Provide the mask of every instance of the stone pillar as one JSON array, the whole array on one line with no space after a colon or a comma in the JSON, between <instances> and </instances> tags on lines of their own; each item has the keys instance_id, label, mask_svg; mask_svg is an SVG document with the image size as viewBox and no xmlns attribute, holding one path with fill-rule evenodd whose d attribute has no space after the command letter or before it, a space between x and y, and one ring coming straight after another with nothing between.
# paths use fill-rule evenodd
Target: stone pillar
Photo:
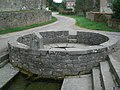
<instances>
[{"instance_id":1,"label":"stone pillar","mask_svg":"<svg viewBox=\"0 0 120 90\"><path fill-rule=\"evenodd\" d=\"M112 11L110 7L110 3L112 3L112 0L111 1L109 0L100 0L100 12L103 12L112 13Z\"/></svg>"},{"instance_id":2,"label":"stone pillar","mask_svg":"<svg viewBox=\"0 0 120 90\"><path fill-rule=\"evenodd\" d=\"M36 33L31 37L30 44L30 49L34 50L43 49L44 48L43 44L43 40L42 36L39 35L41 34Z\"/></svg>"},{"instance_id":3,"label":"stone pillar","mask_svg":"<svg viewBox=\"0 0 120 90\"><path fill-rule=\"evenodd\" d=\"M106 12L104 11L105 9L106 7L107 9L107 0L100 0L100 12Z\"/></svg>"}]
</instances>

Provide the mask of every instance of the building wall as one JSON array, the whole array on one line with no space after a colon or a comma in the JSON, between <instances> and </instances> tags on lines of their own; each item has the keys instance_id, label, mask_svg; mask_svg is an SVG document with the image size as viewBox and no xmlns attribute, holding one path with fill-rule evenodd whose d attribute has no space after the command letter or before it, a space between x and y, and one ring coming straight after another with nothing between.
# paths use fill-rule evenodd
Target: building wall
<instances>
[{"instance_id":1,"label":"building wall","mask_svg":"<svg viewBox=\"0 0 120 90\"><path fill-rule=\"evenodd\" d=\"M24 10L28 10L41 9L45 9L46 5L46 0L1 0L0 5L0 11L15 11Z\"/></svg>"},{"instance_id":2,"label":"building wall","mask_svg":"<svg viewBox=\"0 0 120 90\"><path fill-rule=\"evenodd\" d=\"M46 7L47 1L46 0L42 0L42 5L44 10Z\"/></svg>"},{"instance_id":3,"label":"building wall","mask_svg":"<svg viewBox=\"0 0 120 90\"><path fill-rule=\"evenodd\" d=\"M23 11L17 12L13 11L7 12L0 12L0 30L4 30L8 28L12 28L26 26L39 23L43 22L47 22L47 21L51 20L51 12L50 11L42 10L33 10L35 11L32 10L30 11Z\"/></svg>"},{"instance_id":4,"label":"building wall","mask_svg":"<svg viewBox=\"0 0 120 90\"><path fill-rule=\"evenodd\" d=\"M0 11L13 11L20 10L22 6L22 2L19 0L0 0Z\"/></svg>"},{"instance_id":5,"label":"building wall","mask_svg":"<svg viewBox=\"0 0 120 90\"><path fill-rule=\"evenodd\" d=\"M66 8L69 9L74 9L75 4L76 0L66 0Z\"/></svg>"},{"instance_id":6,"label":"building wall","mask_svg":"<svg viewBox=\"0 0 120 90\"><path fill-rule=\"evenodd\" d=\"M66 8L69 9L73 9L75 5L75 2L66 2Z\"/></svg>"}]
</instances>

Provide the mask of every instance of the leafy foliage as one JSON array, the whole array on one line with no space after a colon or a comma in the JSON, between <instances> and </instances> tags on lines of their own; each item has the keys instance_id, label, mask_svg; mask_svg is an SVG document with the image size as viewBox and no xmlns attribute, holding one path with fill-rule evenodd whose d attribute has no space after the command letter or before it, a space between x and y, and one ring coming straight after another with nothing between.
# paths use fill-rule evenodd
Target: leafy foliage
<instances>
[{"instance_id":1,"label":"leafy foliage","mask_svg":"<svg viewBox=\"0 0 120 90\"><path fill-rule=\"evenodd\" d=\"M47 6L48 6L50 10L54 11L58 11L59 9L59 5L60 7L61 3L57 3L52 0L47 0Z\"/></svg>"},{"instance_id":2,"label":"leafy foliage","mask_svg":"<svg viewBox=\"0 0 120 90\"><path fill-rule=\"evenodd\" d=\"M75 8L76 14L80 15L78 14L81 13L85 16L86 16L86 12L91 11L92 10L93 12L93 8L95 12L97 10L98 12L99 8L98 10L99 6L99 0L76 0L76 4ZM96 10L95 11L95 9L96 9Z\"/></svg>"},{"instance_id":3,"label":"leafy foliage","mask_svg":"<svg viewBox=\"0 0 120 90\"><path fill-rule=\"evenodd\" d=\"M113 18L120 19L120 0L114 0L113 5L113 9L114 15L113 13Z\"/></svg>"}]
</instances>

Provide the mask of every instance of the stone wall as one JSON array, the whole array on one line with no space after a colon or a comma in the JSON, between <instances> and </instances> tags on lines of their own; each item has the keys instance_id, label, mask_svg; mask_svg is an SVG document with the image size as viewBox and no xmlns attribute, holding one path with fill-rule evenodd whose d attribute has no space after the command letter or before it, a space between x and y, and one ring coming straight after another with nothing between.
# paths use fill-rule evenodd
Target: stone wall
<instances>
[{"instance_id":1,"label":"stone wall","mask_svg":"<svg viewBox=\"0 0 120 90\"><path fill-rule=\"evenodd\" d=\"M102 12L104 13L98 12L87 12L86 14L86 18L87 18L92 21L99 22L107 23L112 17L112 13L106 13Z\"/></svg>"},{"instance_id":2,"label":"stone wall","mask_svg":"<svg viewBox=\"0 0 120 90\"><path fill-rule=\"evenodd\" d=\"M108 21L108 26L112 28L119 29L120 29L120 20L118 19L112 19Z\"/></svg>"},{"instance_id":3,"label":"stone wall","mask_svg":"<svg viewBox=\"0 0 120 90\"><path fill-rule=\"evenodd\" d=\"M81 43L89 45L100 45L100 44L105 42L109 40L109 38L100 34L93 33L79 32L77 34L77 39L78 43ZM80 39L80 38L84 38L85 39Z\"/></svg>"},{"instance_id":4,"label":"stone wall","mask_svg":"<svg viewBox=\"0 0 120 90\"><path fill-rule=\"evenodd\" d=\"M40 34L36 32L35 34L31 34L23 36L9 42L9 46L10 60L13 65L23 69L29 72L31 72L45 78L63 78L67 75L76 75L83 74L91 72L92 68L99 65L99 62L106 60L108 53L112 53L113 51L117 49L118 45L118 41L116 39L105 36L97 33L83 32L78 32L77 35L71 35L67 32L69 31L51 31L49 32L40 32ZM81 49L79 48L68 48L64 49L58 48L53 48L55 47L48 49L44 47L45 44L49 45L49 43L47 43L47 39L48 41L51 39L54 41L51 43L71 43L70 41L74 39L78 39L73 43L77 43L79 44L84 43L84 39L85 41L86 39L87 43L92 41L97 42L98 45L95 44L95 45L90 46L90 48ZM31 36L34 37L34 41L33 39L31 43ZM96 41L91 37L96 36ZM47 38L46 42L43 41ZM32 48L30 44L32 44L33 47ZM41 46L39 47L35 48L37 47L35 46ZM84 36L81 35L84 34ZM97 37L98 35L98 39Z\"/></svg>"},{"instance_id":5,"label":"stone wall","mask_svg":"<svg viewBox=\"0 0 120 90\"><path fill-rule=\"evenodd\" d=\"M32 10L41 9L45 9L46 5L46 0L1 0L0 3L0 11L13 11L26 10Z\"/></svg>"},{"instance_id":6,"label":"stone wall","mask_svg":"<svg viewBox=\"0 0 120 90\"><path fill-rule=\"evenodd\" d=\"M24 26L35 24L43 22L47 22L47 21L51 20L51 12L50 11L40 10L36 10L34 11L26 11L12 12L0 12L0 30L3 30L7 28L21 27Z\"/></svg>"},{"instance_id":7,"label":"stone wall","mask_svg":"<svg viewBox=\"0 0 120 90\"><path fill-rule=\"evenodd\" d=\"M0 11L14 11L22 9L22 4L21 0L1 0L0 3Z\"/></svg>"}]
</instances>

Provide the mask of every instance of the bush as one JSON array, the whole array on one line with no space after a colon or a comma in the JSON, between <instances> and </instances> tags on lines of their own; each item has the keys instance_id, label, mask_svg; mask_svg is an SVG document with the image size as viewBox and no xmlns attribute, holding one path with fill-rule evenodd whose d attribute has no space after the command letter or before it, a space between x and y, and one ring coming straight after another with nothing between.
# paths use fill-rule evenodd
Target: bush
<instances>
[{"instance_id":1,"label":"bush","mask_svg":"<svg viewBox=\"0 0 120 90\"><path fill-rule=\"evenodd\" d=\"M113 18L118 19L120 19L120 0L114 0L113 5Z\"/></svg>"},{"instance_id":2,"label":"bush","mask_svg":"<svg viewBox=\"0 0 120 90\"><path fill-rule=\"evenodd\" d=\"M63 10L65 9L60 9L59 12L59 14L68 15L74 15L75 13L70 9Z\"/></svg>"}]
</instances>

